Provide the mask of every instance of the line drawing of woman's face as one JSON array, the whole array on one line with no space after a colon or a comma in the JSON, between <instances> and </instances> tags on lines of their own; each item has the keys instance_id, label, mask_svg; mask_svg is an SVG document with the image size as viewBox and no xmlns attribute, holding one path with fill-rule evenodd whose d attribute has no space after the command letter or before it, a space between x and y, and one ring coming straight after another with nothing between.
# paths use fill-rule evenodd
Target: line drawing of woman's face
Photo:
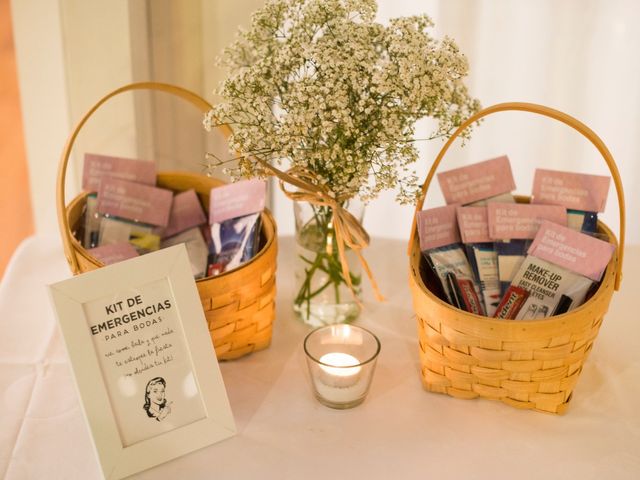
<instances>
[{"instance_id":1,"label":"line drawing of woman's face","mask_svg":"<svg viewBox=\"0 0 640 480\"><path fill-rule=\"evenodd\" d=\"M164 401L165 397L165 386L160 383L154 385L150 387L149 395L151 402L157 405L161 405Z\"/></svg>"},{"instance_id":2,"label":"line drawing of woman's face","mask_svg":"<svg viewBox=\"0 0 640 480\"><path fill-rule=\"evenodd\" d=\"M145 389L145 402L143 408L149 417L154 418L159 421L163 420L171 411L171 402L168 403L165 397L166 381L161 377L157 377L150 380Z\"/></svg>"}]
</instances>

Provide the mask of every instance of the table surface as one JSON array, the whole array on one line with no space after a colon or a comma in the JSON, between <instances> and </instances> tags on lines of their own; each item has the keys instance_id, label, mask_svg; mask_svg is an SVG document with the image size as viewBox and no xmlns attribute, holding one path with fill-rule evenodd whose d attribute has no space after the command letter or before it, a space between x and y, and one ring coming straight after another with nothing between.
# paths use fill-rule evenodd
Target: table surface
<instances>
[{"instance_id":1,"label":"table surface","mask_svg":"<svg viewBox=\"0 0 640 480\"><path fill-rule=\"evenodd\" d=\"M616 294L574 393L572 403L564 416L517 410L497 402L485 400L460 400L424 391L420 381L416 326L408 287L406 245L396 240L374 239L366 254L388 301L382 304L366 301L366 309L357 323L377 333L383 345L369 397L362 405L350 410L333 410L320 405L312 395L301 343L310 329L295 319L292 310L292 238L280 238L277 311L271 348L234 361L220 364L238 430L237 436L138 474L138 479L369 478L503 478L640 479L640 357L636 354L640 329L640 320L632 312L640 270L640 247L627 248L623 288ZM34 236L23 243L13 257L0 289L0 475L10 479L100 479L99 469L88 430L81 411L67 356L44 285L70 277L58 238Z\"/></svg>"}]
</instances>

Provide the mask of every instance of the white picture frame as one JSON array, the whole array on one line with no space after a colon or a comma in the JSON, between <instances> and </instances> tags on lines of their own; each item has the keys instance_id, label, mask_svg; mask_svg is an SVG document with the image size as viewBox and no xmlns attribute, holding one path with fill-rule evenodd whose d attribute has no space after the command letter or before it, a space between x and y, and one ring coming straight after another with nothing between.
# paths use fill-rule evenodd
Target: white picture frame
<instances>
[{"instance_id":1,"label":"white picture frame","mask_svg":"<svg viewBox=\"0 0 640 480\"><path fill-rule=\"evenodd\" d=\"M49 286L50 295L66 345L84 413L90 429L99 463L106 479L120 479L233 436L236 428L185 247L181 244L99 269ZM160 375L163 371L175 379L173 388ZM164 387L157 382L153 385L149 377L162 378ZM171 391L178 405L168 402ZM151 343L161 345L161 352L154 348ZM155 312L164 304L166 311ZM167 300L156 301L160 296ZM120 309L114 311L119 301Z\"/></svg>"}]
</instances>

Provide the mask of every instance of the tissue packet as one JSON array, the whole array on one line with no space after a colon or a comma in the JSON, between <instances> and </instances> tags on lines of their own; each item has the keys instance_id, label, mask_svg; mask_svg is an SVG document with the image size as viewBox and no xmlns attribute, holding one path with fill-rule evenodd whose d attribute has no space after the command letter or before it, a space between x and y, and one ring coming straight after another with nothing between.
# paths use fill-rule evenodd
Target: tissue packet
<instances>
[{"instance_id":1,"label":"tissue packet","mask_svg":"<svg viewBox=\"0 0 640 480\"><path fill-rule=\"evenodd\" d=\"M212 241L211 248L211 252L214 256L208 263L211 265L216 265L226 271L233 269L255 256L258 247L260 228L260 213L243 216L244 217L233 218L211 225L211 235Z\"/></svg>"},{"instance_id":2,"label":"tissue packet","mask_svg":"<svg viewBox=\"0 0 640 480\"><path fill-rule=\"evenodd\" d=\"M541 169L537 169L535 173L532 194L532 204L549 204L562 205L568 209L568 224L569 228L587 233L597 233L597 213L604 211L606 204L610 183L610 177Z\"/></svg>"},{"instance_id":3,"label":"tissue packet","mask_svg":"<svg viewBox=\"0 0 640 480\"><path fill-rule=\"evenodd\" d=\"M505 294L515 275L524 260L527 250L536 234L541 223L546 220L563 225L567 225L567 215L566 210L563 206L547 205L488 203L487 208L489 231L489 237L493 240L498 258L498 267L501 297Z\"/></svg>"},{"instance_id":4,"label":"tissue packet","mask_svg":"<svg viewBox=\"0 0 640 480\"><path fill-rule=\"evenodd\" d=\"M484 315L484 306L482 306L480 289L475 280L471 266L462 247L456 214L457 205L448 206L424 210L417 213L417 225L421 251L427 263L436 274L449 303L464 310L480 315Z\"/></svg>"},{"instance_id":5,"label":"tissue packet","mask_svg":"<svg viewBox=\"0 0 640 480\"><path fill-rule=\"evenodd\" d=\"M527 291L528 296L514 316L518 320L529 320L543 318L567 312L582 304L593 284L600 281L615 249L614 245L575 231L569 228L549 222L544 222L538 232L525 260L513 280L512 285ZM502 312L498 311L496 317Z\"/></svg>"},{"instance_id":6,"label":"tissue packet","mask_svg":"<svg viewBox=\"0 0 640 480\"><path fill-rule=\"evenodd\" d=\"M437 177L444 197L447 204L461 204L466 205L503 194L512 192L515 188L515 182L508 157L505 155L500 157L480 162L467 166L439 173Z\"/></svg>"},{"instance_id":7,"label":"tissue packet","mask_svg":"<svg viewBox=\"0 0 640 480\"><path fill-rule=\"evenodd\" d=\"M457 211L457 218L462 241L464 243L467 256L481 290L483 302L487 316L492 316L501 300L501 294L498 267L498 258L493 241L489 236L487 207L458 206Z\"/></svg>"}]
</instances>

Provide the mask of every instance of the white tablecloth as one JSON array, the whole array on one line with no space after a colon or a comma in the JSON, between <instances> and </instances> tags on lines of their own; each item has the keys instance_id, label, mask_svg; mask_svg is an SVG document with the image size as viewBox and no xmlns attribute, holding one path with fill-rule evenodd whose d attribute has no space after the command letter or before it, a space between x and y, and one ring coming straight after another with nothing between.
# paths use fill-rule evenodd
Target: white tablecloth
<instances>
[{"instance_id":1,"label":"white tablecloth","mask_svg":"<svg viewBox=\"0 0 640 480\"><path fill-rule=\"evenodd\" d=\"M424 391L420 384L416 329L408 288L405 244L397 241L375 239L367 255L388 300L381 305L369 300L359 323L375 332L381 339L382 349L369 398L360 407L340 412L322 406L312 397L301 342L309 330L292 315L292 239L283 238L280 247L276 323L271 348L236 361L223 363L221 368L238 428L238 436L138 474L139 479L251 479L264 478L283 479L364 478L373 479L500 478L535 479L640 479L640 324L637 287L640 276L640 248L628 248L623 288L616 295L574 393L567 415L557 416L513 409L500 403L484 400L458 400ZM0 288L0 475L10 479L92 479L101 477L89 434L81 411L66 353L44 286L70 276L57 238L31 238L24 242L14 256Z\"/></svg>"}]
</instances>

